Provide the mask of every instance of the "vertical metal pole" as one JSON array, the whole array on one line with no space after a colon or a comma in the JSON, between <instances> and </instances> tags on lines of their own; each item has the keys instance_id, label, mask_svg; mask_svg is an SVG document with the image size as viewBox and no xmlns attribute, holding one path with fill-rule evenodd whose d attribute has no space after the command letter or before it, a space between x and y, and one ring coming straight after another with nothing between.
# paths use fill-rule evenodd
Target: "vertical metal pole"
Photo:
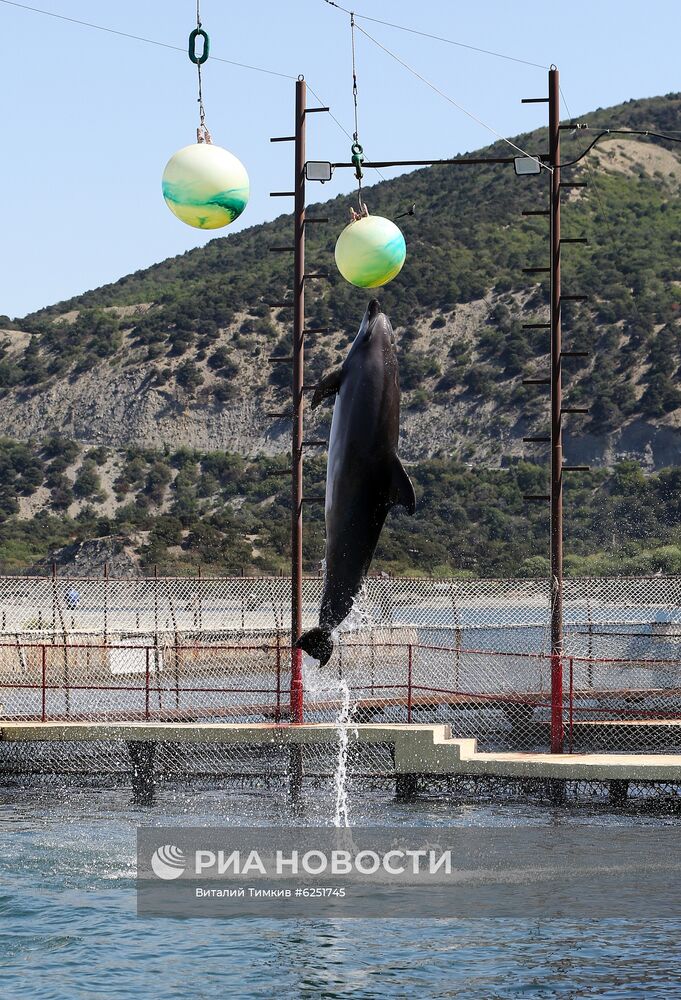
<instances>
[{"instance_id":1,"label":"vertical metal pole","mask_svg":"<svg viewBox=\"0 0 681 1000\"><path fill-rule=\"evenodd\" d=\"M553 66L549 71L549 164L552 169L550 184L550 215L551 271L550 294L551 356L551 517L550 533L551 591L550 597L551 619L551 752L561 753L563 749L563 702L562 679L563 629L563 535L562 452L561 279L560 172L560 95L558 70Z\"/></svg>"},{"instance_id":2,"label":"vertical metal pole","mask_svg":"<svg viewBox=\"0 0 681 1000\"><path fill-rule=\"evenodd\" d=\"M305 178L306 84L302 78L296 81L295 126L294 282L293 347L293 387L292 437L291 588L291 718L293 723L302 723L303 717L302 651L295 647L302 632L302 537L303 473L302 450L303 428L304 339L305 207Z\"/></svg>"},{"instance_id":3,"label":"vertical metal pole","mask_svg":"<svg viewBox=\"0 0 681 1000\"><path fill-rule=\"evenodd\" d=\"M413 659L412 644L409 644L408 649L408 670L407 713L407 722L412 723L412 679Z\"/></svg>"},{"instance_id":4,"label":"vertical metal pole","mask_svg":"<svg viewBox=\"0 0 681 1000\"><path fill-rule=\"evenodd\" d=\"M41 704L41 721L46 722L46 645L42 643L41 650L41 667L42 681Z\"/></svg>"}]
</instances>

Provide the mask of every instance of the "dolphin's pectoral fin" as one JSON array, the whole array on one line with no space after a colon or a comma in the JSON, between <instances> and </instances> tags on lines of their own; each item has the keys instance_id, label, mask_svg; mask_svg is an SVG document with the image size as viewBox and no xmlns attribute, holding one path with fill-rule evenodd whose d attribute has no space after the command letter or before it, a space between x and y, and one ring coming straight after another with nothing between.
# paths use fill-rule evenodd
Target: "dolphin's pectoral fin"
<instances>
[{"instance_id":1,"label":"dolphin's pectoral fin","mask_svg":"<svg viewBox=\"0 0 681 1000\"><path fill-rule=\"evenodd\" d=\"M336 395L340 389L342 373L342 365L324 376L315 388L311 402L311 408L314 409L326 398Z\"/></svg>"},{"instance_id":2,"label":"dolphin's pectoral fin","mask_svg":"<svg viewBox=\"0 0 681 1000\"><path fill-rule=\"evenodd\" d=\"M416 499L413 485L398 456L394 455L391 473L391 479L388 498L389 506L403 506L410 515L414 514L416 505Z\"/></svg>"}]
</instances>

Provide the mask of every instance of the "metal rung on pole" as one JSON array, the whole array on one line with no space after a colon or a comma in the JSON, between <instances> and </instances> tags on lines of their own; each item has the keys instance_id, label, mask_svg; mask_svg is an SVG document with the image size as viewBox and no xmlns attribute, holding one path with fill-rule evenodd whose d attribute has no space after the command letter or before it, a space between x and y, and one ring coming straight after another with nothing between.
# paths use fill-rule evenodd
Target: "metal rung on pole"
<instances>
[{"instance_id":1,"label":"metal rung on pole","mask_svg":"<svg viewBox=\"0 0 681 1000\"><path fill-rule=\"evenodd\" d=\"M528 443L549 443L551 439L547 436L534 436L532 437L523 437L521 441Z\"/></svg>"},{"instance_id":2,"label":"metal rung on pole","mask_svg":"<svg viewBox=\"0 0 681 1000\"><path fill-rule=\"evenodd\" d=\"M580 294L561 294L561 301L567 300L574 301L585 301L589 299L589 296Z\"/></svg>"},{"instance_id":3,"label":"metal rung on pole","mask_svg":"<svg viewBox=\"0 0 681 1000\"><path fill-rule=\"evenodd\" d=\"M523 385L550 385L552 381L548 378L538 378L536 379L523 379L522 382Z\"/></svg>"},{"instance_id":4,"label":"metal rung on pole","mask_svg":"<svg viewBox=\"0 0 681 1000\"><path fill-rule=\"evenodd\" d=\"M532 323L528 324L523 324L521 329L550 329L551 325L550 323Z\"/></svg>"},{"instance_id":5,"label":"metal rung on pole","mask_svg":"<svg viewBox=\"0 0 681 1000\"><path fill-rule=\"evenodd\" d=\"M591 471L591 466L578 466L562 465L562 471L573 472L586 472Z\"/></svg>"},{"instance_id":6,"label":"metal rung on pole","mask_svg":"<svg viewBox=\"0 0 681 1000\"><path fill-rule=\"evenodd\" d=\"M522 500L529 501L547 501L551 500L550 495L524 495Z\"/></svg>"},{"instance_id":7,"label":"metal rung on pole","mask_svg":"<svg viewBox=\"0 0 681 1000\"><path fill-rule=\"evenodd\" d=\"M525 267L521 269L523 273L550 273L550 267Z\"/></svg>"},{"instance_id":8,"label":"metal rung on pole","mask_svg":"<svg viewBox=\"0 0 681 1000\"><path fill-rule=\"evenodd\" d=\"M540 98L524 98L520 100L522 104L546 103L550 102L548 97L542 97Z\"/></svg>"},{"instance_id":9,"label":"metal rung on pole","mask_svg":"<svg viewBox=\"0 0 681 1000\"><path fill-rule=\"evenodd\" d=\"M289 363L293 361L293 356L271 356L266 359L270 363L281 363L285 362Z\"/></svg>"},{"instance_id":10,"label":"metal rung on pole","mask_svg":"<svg viewBox=\"0 0 681 1000\"><path fill-rule=\"evenodd\" d=\"M587 357L591 356L591 351L561 351L561 357Z\"/></svg>"},{"instance_id":11,"label":"metal rung on pole","mask_svg":"<svg viewBox=\"0 0 681 1000\"><path fill-rule=\"evenodd\" d=\"M296 192L270 192L269 195L271 197L294 197Z\"/></svg>"},{"instance_id":12,"label":"metal rung on pole","mask_svg":"<svg viewBox=\"0 0 681 1000\"><path fill-rule=\"evenodd\" d=\"M583 407L571 407L565 408L565 407L561 409L561 414L586 414L590 413L589 408Z\"/></svg>"},{"instance_id":13,"label":"metal rung on pole","mask_svg":"<svg viewBox=\"0 0 681 1000\"><path fill-rule=\"evenodd\" d=\"M588 244L588 239L583 237L578 238L561 238L560 244Z\"/></svg>"},{"instance_id":14,"label":"metal rung on pole","mask_svg":"<svg viewBox=\"0 0 681 1000\"><path fill-rule=\"evenodd\" d=\"M269 141L274 143L275 142L286 142L295 141L295 136L285 136L281 137L271 137Z\"/></svg>"},{"instance_id":15,"label":"metal rung on pole","mask_svg":"<svg viewBox=\"0 0 681 1000\"><path fill-rule=\"evenodd\" d=\"M295 247L293 246L269 246L269 252L295 252Z\"/></svg>"},{"instance_id":16,"label":"metal rung on pole","mask_svg":"<svg viewBox=\"0 0 681 1000\"><path fill-rule=\"evenodd\" d=\"M551 213L547 210L523 210L521 214L524 216L547 216Z\"/></svg>"}]
</instances>

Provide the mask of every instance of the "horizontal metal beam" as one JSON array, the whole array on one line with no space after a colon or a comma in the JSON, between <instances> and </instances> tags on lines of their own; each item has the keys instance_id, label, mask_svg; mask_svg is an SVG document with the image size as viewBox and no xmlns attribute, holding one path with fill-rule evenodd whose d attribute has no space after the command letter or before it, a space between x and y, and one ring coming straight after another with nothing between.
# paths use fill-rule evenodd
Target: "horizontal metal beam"
<instances>
[{"instance_id":1,"label":"horizontal metal beam","mask_svg":"<svg viewBox=\"0 0 681 1000\"><path fill-rule=\"evenodd\" d=\"M292 418L292 411L274 412L265 412L265 416L272 418Z\"/></svg>"},{"instance_id":2,"label":"horizontal metal beam","mask_svg":"<svg viewBox=\"0 0 681 1000\"><path fill-rule=\"evenodd\" d=\"M587 301L591 296L580 294L560 294L561 301L565 300L570 301Z\"/></svg>"},{"instance_id":3,"label":"horizontal metal beam","mask_svg":"<svg viewBox=\"0 0 681 1000\"><path fill-rule=\"evenodd\" d=\"M561 238L560 243L563 244L588 244L589 240L583 237L577 238Z\"/></svg>"},{"instance_id":4,"label":"horizontal metal beam","mask_svg":"<svg viewBox=\"0 0 681 1000\"><path fill-rule=\"evenodd\" d=\"M524 98L520 100L522 104L546 103L550 102L548 97L540 97L538 98Z\"/></svg>"},{"instance_id":5,"label":"horizontal metal beam","mask_svg":"<svg viewBox=\"0 0 681 1000\"><path fill-rule=\"evenodd\" d=\"M373 167L380 168L411 166L453 165L460 166L493 164L512 165L517 157L460 157L458 158L438 158L418 160L400 160L364 161L362 165L364 169ZM357 169L353 162L337 162L332 164L333 169L341 169L346 168ZM549 157L545 154L527 154L532 158L547 162Z\"/></svg>"},{"instance_id":6,"label":"horizontal metal beam","mask_svg":"<svg viewBox=\"0 0 681 1000\"><path fill-rule=\"evenodd\" d=\"M523 442L530 443L549 443L551 439L549 436L534 436L530 437L522 437Z\"/></svg>"},{"instance_id":7,"label":"horizontal metal beam","mask_svg":"<svg viewBox=\"0 0 681 1000\"><path fill-rule=\"evenodd\" d=\"M294 197L295 192L270 192L269 195L271 197Z\"/></svg>"},{"instance_id":8,"label":"horizontal metal beam","mask_svg":"<svg viewBox=\"0 0 681 1000\"><path fill-rule=\"evenodd\" d=\"M288 142L295 141L295 136L284 136L280 137L270 137L269 141L273 143L278 142Z\"/></svg>"},{"instance_id":9,"label":"horizontal metal beam","mask_svg":"<svg viewBox=\"0 0 681 1000\"><path fill-rule=\"evenodd\" d=\"M561 351L561 357L587 357L591 356L591 351Z\"/></svg>"},{"instance_id":10,"label":"horizontal metal beam","mask_svg":"<svg viewBox=\"0 0 681 1000\"><path fill-rule=\"evenodd\" d=\"M522 324L522 329L550 329L551 325L552 324L544 322L546 323L536 323Z\"/></svg>"},{"instance_id":11,"label":"horizontal metal beam","mask_svg":"<svg viewBox=\"0 0 681 1000\"><path fill-rule=\"evenodd\" d=\"M591 466L579 466L563 465L562 470L564 472L586 472L591 471Z\"/></svg>"},{"instance_id":12,"label":"horizontal metal beam","mask_svg":"<svg viewBox=\"0 0 681 1000\"><path fill-rule=\"evenodd\" d=\"M551 381L549 378L536 378L534 379L523 379L522 382L523 385L550 385Z\"/></svg>"},{"instance_id":13,"label":"horizontal metal beam","mask_svg":"<svg viewBox=\"0 0 681 1000\"><path fill-rule=\"evenodd\" d=\"M587 414L590 412L588 407L565 407L561 409L561 414Z\"/></svg>"},{"instance_id":14,"label":"horizontal metal beam","mask_svg":"<svg viewBox=\"0 0 681 1000\"><path fill-rule=\"evenodd\" d=\"M326 112L330 112L330 107L323 107L319 107L305 108L305 114L314 113Z\"/></svg>"}]
</instances>

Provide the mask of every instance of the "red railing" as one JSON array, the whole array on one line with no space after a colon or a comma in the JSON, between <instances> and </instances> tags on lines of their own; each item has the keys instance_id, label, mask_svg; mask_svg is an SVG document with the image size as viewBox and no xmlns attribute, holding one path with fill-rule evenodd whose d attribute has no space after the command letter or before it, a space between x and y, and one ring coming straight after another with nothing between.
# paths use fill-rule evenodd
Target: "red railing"
<instances>
[{"instance_id":1,"label":"red railing","mask_svg":"<svg viewBox=\"0 0 681 1000\"><path fill-rule=\"evenodd\" d=\"M674 721L681 719L681 660L568 657L558 658L535 652L494 651L428 644L387 642L370 645L344 644L342 653L352 695L360 707L405 707L407 722L413 723L415 710L444 703L457 708L499 708L511 713L515 708L542 709L549 712L552 749L567 737L569 752L574 750L576 728L581 722ZM29 718L41 721L97 717L170 721L185 718L264 715L279 724L283 719L282 700L290 695L288 656L283 662L281 642L275 644L175 646L164 647L118 643L105 645L29 643L0 644L0 653L35 654L29 670L35 679L8 676L8 670L0 660L0 689L8 692L37 691L40 699L31 712L0 712L3 718ZM115 684L106 655L113 651L144 659L139 683L127 678ZM112 704L100 710L76 697L89 692L140 695L141 706ZM495 667L511 661L546 666L534 687L520 676L517 689L509 688L510 667ZM663 686L631 685L632 670L667 672ZM364 678L367 656L377 657L383 651L382 676ZM556 698L555 675L567 670L567 692ZM309 710L332 710L337 703L331 698L321 702L309 701ZM211 695L212 704L180 703L184 696ZM589 669L587 686L576 686L576 671L585 664ZM97 684L89 657L99 656L98 670L110 674ZM593 669L604 671L606 684L594 687ZM169 668L159 669L159 656L174 658ZM249 673L266 675L266 683L246 679ZM617 674L627 672L628 686L616 684ZM50 703L54 693L62 696L58 711ZM174 707L162 706L164 695L174 699ZM213 673L221 683L207 684L205 678ZM242 699L265 696L263 701L253 704ZM188 677L188 661L194 665L195 678ZM333 673L329 673L329 690L333 696ZM440 662L439 656L451 657L453 662ZM229 672L245 680L236 684Z\"/></svg>"}]
</instances>

